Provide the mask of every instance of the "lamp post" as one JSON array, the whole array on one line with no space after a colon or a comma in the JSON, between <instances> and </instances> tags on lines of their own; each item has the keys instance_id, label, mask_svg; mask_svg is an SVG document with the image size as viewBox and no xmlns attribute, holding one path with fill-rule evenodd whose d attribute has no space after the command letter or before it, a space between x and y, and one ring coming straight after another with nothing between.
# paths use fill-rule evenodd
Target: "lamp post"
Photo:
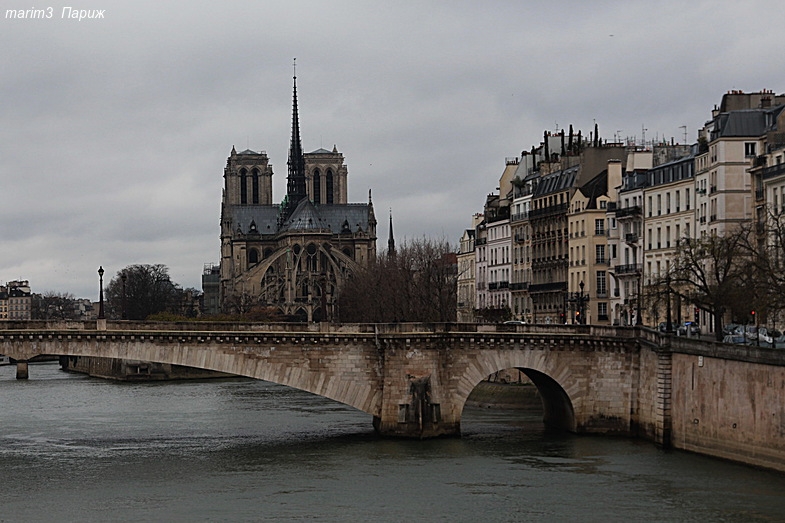
<instances>
[{"instance_id":1,"label":"lamp post","mask_svg":"<svg viewBox=\"0 0 785 523\"><path fill-rule=\"evenodd\" d=\"M671 307L671 294L670 275L669 272L666 276L667 307L666 314L666 332L671 333L673 332L672 318Z\"/></svg>"},{"instance_id":2,"label":"lamp post","mask_svg":"<svg viewBox=\"0 0 785 523\"><path fill-rule=\"evenodd\" d=\"M104 271L102 267L103 266L99 266L98 272L99 276L99 310L98 319L105 319L104 306L103 283L103 279Z\"/></svg>"},{"instance_id":3,"label":"lamp post","mask_svg":"<svg viewBox=\"0 0 785 523\"><path fill-rule=\"evenodd\" d=\"M127 312L126 291L126 286L127 276L125 272L121 273L122 291L122 319L127 321Z\"/></svg>"},{"instance_id":4,"label":"lamp post","mask_svg":"<svg viewBox=\"0 0 785 523\"><path fill-rule=\"evenodd\" d=\"M637 304L636 321L635 323L638 327L643 325L641 312L642 312L641 306L642 306L641 300L642 282L643 274L642 269L638 271L637 292L636 298Z\"/></svg>"},{"instance_id":5,"label":"lamp post","mask_svg":"<svg viewBox=\"0 0 785 523\"><path fill-rule=\"evenodd\" d=\"M584 296L584 282L581 280L579 284L580 292L578 299L578 302L580 314L580 324L586 324L585 311L585 303L588 297Z\"/></svg>"}]
</instances>

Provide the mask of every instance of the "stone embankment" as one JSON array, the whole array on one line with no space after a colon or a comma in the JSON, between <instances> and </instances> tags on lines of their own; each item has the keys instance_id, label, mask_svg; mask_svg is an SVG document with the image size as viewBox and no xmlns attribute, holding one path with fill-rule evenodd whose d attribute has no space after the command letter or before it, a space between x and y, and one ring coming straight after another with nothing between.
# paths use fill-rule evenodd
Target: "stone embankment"
<instances>
[{"instance_id":1,"label":"stone embankment","mask_svg":"<svg viewBox=\"0 0 785 523\"><path fill-rule=\"evenodd\" d=\"M538 389L531 383L520 384L516 383L502 383L486 381L482 381L474 389L466 401L466 406L482 408L514 409L527 410L542 410L542 401Z\"/></svg>"},{"instance_id":2,"label":"stone embankment","mask_svg":"<svg viewBox=\"0 0 785 523\"><path fill-rule=\"evenodd\" d=\"M61 356L59 359L62 370L66 371L86 374L90 376L121 381L154 381L204 379L237 377L231 374L177 365L147 362L143 361L77 356Z\"/></svg>"}]
</instances>

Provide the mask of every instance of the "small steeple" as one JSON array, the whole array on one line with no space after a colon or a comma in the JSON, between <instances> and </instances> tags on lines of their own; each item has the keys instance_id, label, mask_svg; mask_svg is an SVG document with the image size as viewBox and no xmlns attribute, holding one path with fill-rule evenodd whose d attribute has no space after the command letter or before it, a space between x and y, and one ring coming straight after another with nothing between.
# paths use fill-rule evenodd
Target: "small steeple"
<instances>
[{"instance_id":1,"label":"small steeple","mask_svg":"<svg viewBox=\"0 0 785 523\"><path fill-rule=\"evenodd\" d=\"M389 224L388 247L388 257L395 257L396 253L395 247L395 243L393 231L393 222L392 211L390 207Z\"/></svg>"}]
</instances>

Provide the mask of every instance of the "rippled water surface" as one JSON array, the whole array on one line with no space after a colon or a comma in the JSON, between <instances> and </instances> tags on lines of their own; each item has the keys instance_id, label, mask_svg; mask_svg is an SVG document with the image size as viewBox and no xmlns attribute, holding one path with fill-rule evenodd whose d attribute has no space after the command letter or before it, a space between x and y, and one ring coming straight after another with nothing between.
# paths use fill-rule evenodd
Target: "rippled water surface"
<instances>
[{"instance_id":1,"label":"rippled water surface","mask_svg":"<svg viewBox=\"0 0 785 523\"><path fill-rule=\"evenodd\" d=\"M259 381L241 379L167 383L117 383L61 372L56 365L30 365L30 380L15 381L15 367L0 367L0 521L661 521L785 521L785 475L682 452L663 451L646 442L552 433L545 431L537 415L466 408L462 438L419 442L379 439L373 432L370 415L299 391Z\"/></svg>"}]
</instances>

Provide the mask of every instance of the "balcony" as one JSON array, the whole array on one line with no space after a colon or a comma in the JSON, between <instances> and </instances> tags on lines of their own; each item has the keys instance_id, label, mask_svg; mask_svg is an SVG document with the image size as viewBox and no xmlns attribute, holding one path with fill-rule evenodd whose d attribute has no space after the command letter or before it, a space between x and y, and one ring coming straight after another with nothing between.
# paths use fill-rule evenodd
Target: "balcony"
<instances>
[{"instance_id":1,"label":"balcony","mask_svg":"<svg viewBox=\"0 0 785 523\"><path fill-rule=\"evenodd\" d=\"M642 264L629 264L625 265L614 266L614 270L617 275L628 274L635 274L639 273L642 269Z\"/></svg>"},{"instance_id":2,"label":"balcony","mask_svg":"<svg viewBox=\"0 0 785 523\"><path fill-rule=\"evenodd\" d=\"M637 233L629 233L625 234L625 242L631 244L636 244L638 243L639 237Z\"/></svg>"},{"instance_id":3,"label":"balcony","mask_svg":"<svg viewBox=\"0 0 785 523\"><path fill-rule=\"evenodd\" d=\"M785 163L781 163L773 166L767 167L763 169L761 175L763 179L774 177L780 175L785 174Z\"/></svg>"},{"instance_id":4,"label":"balcony","mask_svg":"<svg viewBox=\"0 0 785 523\"><path fill-rule=\"evenodd\" d=\"M621 208L616 210L616 217L617 219L630 216L639 216L642 214L642 210L640 206L633 206L629 207Z\"/></svg>"},{"instance_id":5,"label":"balcony","mask_svg":"<svg viewBox=\"0 0 785 523\"><path fill-rule=\"evenodd\" d=\"M529 284L529 291L530 293L562 291L563 292L567 290L567 286L566 282L551 282L553 283L533 284Z\"/></svg>"},{"instance_id":6,"label":"balcony","mask_svg":"<svg viewBox=\"0 0 785 523\"><path fill-rule=\"evenodd\" d=\"M563 214L567 213L569 207L567 203L563 203L565 204L561 204L544 207L545 208L531 210L529 213L529 217L532 219L537 218L543 218L555 215Z\"/></svg>"},{"instance_id":7,"label":"balcony","mask_svg":"<svg viewBox=\"0 0 785 523\"><path fill-rule=\"evenodd\" d=\"M529 282L515 282L510 284L510 289L513 291L528 290L529 286Z\"/></svg>"},{"instance_id":8,"label":"balcony","mask_svg":"<svg viewBox=\"0 0 785 523\"><path fill-rule=\"evenodd\" d=\"M529 213L527 212L523 212L521 213L515 213L511 215L511 221L514 222L522 221L529 218Z\"/></svg>"}]
</instances>

